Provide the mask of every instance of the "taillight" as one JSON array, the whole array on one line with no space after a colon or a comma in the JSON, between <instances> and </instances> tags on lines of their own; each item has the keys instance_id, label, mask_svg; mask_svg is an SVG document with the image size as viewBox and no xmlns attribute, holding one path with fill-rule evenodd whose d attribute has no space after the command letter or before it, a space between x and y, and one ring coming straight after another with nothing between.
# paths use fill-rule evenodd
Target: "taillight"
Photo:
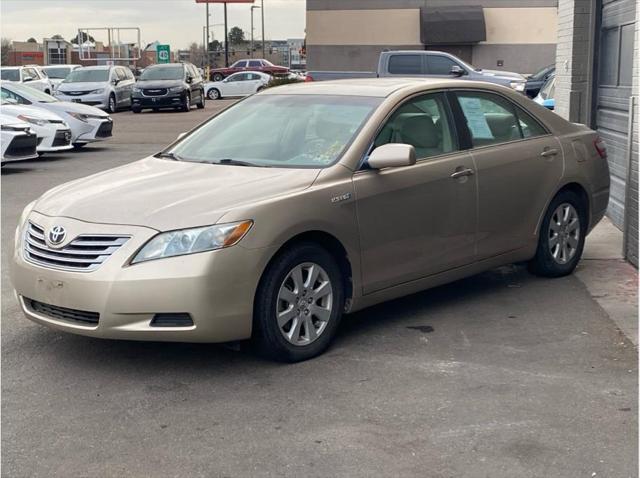
<instances>
[{"instance_id":1,"label":"taillight","mask_svg":"<svg viewBox=\"0 0 640 478\"><path fill-rule=\"evenodd\" d=\"M314 81L313 77L309 74L306 74L305 81L306 82L312 82Z\"/></svg>"},{"instance_id":2,"label":"taillight","mask_svg":"<svg viewBox=\"0 0 640 478\"><path fill-rule=\"evenodd\" d=\"M607 149L605 141L600 137L598 136L594 141L594 146L598 154L601 158L602 159L607 159Z\"/></svg>"}]
</instances>

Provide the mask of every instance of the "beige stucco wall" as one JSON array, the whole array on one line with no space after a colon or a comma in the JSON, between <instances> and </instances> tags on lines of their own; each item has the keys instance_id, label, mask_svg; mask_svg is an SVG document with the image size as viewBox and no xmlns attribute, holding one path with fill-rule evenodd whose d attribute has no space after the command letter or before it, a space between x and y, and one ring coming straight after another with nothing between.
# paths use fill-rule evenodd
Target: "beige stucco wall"
<instances>
[{"instance_id":1,"label":"beige stucco wall","mask_svg":"<svg viewBox=\"0 0 640 478\"><path fill-rule=\"evenodd\" d=\"M484 8L487 38L485 43L492 44L555 44L557 40L557 7L546 7L544 8Z\"/></svg>"},{"instance_id":2,"label":"beige stucco wall","mask_svg":"<svg viewBox=\"0 0 640 478\"><path fill-rule=\"evenodd\" d=\"M307 44L316 45L407 45L420 44L420 9L385 9L381 10L341 10L307 11Z\"/></svg>"}]
</instances>

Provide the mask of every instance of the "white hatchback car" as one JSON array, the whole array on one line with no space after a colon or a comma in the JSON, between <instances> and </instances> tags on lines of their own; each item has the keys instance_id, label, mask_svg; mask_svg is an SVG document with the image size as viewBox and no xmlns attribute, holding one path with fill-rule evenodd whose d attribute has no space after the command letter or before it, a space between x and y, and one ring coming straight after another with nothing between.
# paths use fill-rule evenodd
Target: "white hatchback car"
<instances>
[{"instance_id":1,"label":"white hatchback car","mask_svg":"<svg viewBox=\"0 0 640 478\"><path fill-rule=\"evenodd\" d=\"M271 76L265 73L259 72L243 71L231 75L221 81L213 82L209 82L205 84L205 93L209 99L213 100L228 97L239 97L252 95L265 88L271 79Z\"/></svg>"},{"instance_id":2,"label":"white hatchback car","mask_svg":"<svg viewBox=\"0 0 640 478\"><path fill-rule=\"evenodd\" d=\"M61 117L69 126L71 130L71 140L74 147L79 148L89 143L104 140L112 136L113 122L109 115L96 107L64 101L60 101L54 97L25 86L8 82L0 82L0 94L3 99L9 99L14 101L18 104L27 105L47 110Z\"/></svg>"},{"instance_id":3,"label":"white hatchback car","mask_svg":"<svg viewBox=\"0 0 640 478\"><path fill-rule=\"evenodd\" d=\"M0 79L8 81L27 84L29 86L49 94L53 92L54 88L46 74L42 71L40 67L36 65L28 65L24 66L3 66L0 70Z\"/></svg>"},{"instance_id":4,"label":"white hatchback car","mask_svg":"<svg viewBox=\"0 0 640 478\"><path fill-rule=\"evenodd\" d=\"M36 133L38 138L37 151L40 154L47 152L54 152L68 150L73 148L71 141L71 131L67 123L59 116L46 110L29 106L12 104L3 99L0 105L0 113L20 120L29 123L31 129Z\"/></svg>"},{"instance_id":5,"label":"white hatchback car","mask_svg":"<svg viewBox=\"0 0 640 478\"><path fill-rule=\"evenodd\" d=\"M32 159L38 156L36 149L37 143L37 136L35 132L31 130L30 124L8 115L0 114L0 137L1 159L1 165L11 162Z\"/></svg>"}]
</instances>

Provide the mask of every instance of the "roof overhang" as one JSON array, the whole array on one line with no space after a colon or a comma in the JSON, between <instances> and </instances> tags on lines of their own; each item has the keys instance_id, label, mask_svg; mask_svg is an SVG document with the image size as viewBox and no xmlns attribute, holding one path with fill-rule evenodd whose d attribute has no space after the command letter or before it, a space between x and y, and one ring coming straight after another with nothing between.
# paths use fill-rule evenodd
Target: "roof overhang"
<instances>
[{"instance_id":1,"label":"roof overhang","mask_svg":"<svg viewBox=\"0 0 640 478\"><path fill-rule=\"evenodd\" d=\"M447 6L443 7L421 7L421 40L424 45L451 44L468 44L481 42L486 40L486 29L483 8L479 6Z\"/></svg>"}]
</instances>

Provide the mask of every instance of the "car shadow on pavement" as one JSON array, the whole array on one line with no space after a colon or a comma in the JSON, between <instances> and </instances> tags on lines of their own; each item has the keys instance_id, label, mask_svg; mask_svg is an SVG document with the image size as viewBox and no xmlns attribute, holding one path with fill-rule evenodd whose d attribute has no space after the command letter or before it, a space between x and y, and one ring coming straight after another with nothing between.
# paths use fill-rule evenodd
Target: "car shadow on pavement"
<instances>
[{"instance_id":1,"label":"car shadow on pavement","mask_svg":"<svg viewBox=\"0 0 640 478\"><path fill-rule=\"evenodd\" d=\"M247 341L240 344L202 344L163 342L125 341L98 339L58 332L41 327L36 330L30 328L31 337L26 340L39 342L35 346L50 348L50 353L62 368L80 363L84 366L105 370L130 369L153 371L162 370L188 371L188 374L210 373L212 366L227 371L237 368L243 371L254 369L268 369L285 365L272 362L254 352ZM333 348L336 349L348 342L372 339L383 328L403 326L424 333L437 329L439 320L438 311L455 303L470 301L479 296L488 296L507 287L519 286L525 280L533 280L524 267L512 265L503 267L475 276L366 309L344 317ZM417 324L416 317L428 317L427 324L423 319Z\"/></svg>"}]
</instances>

